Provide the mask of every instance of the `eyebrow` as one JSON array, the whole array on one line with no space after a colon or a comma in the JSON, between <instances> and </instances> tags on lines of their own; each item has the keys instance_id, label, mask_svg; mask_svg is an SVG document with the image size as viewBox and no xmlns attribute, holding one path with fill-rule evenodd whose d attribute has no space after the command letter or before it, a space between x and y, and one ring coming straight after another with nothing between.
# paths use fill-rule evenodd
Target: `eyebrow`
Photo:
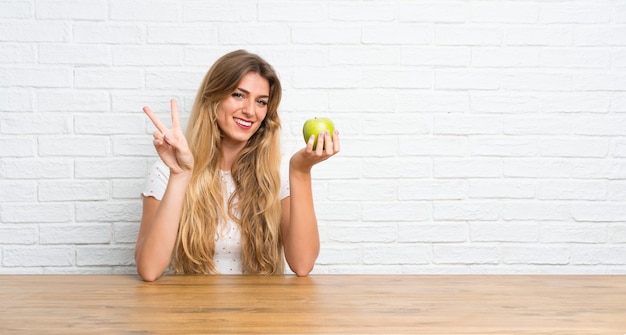
<instances>
[{"instance_id":1,"label":"eyebrow","mask_svg":"<svg viewBox=\"0 0 626 335\"><path fill-rule=\"evenodd\" d=\"M239 90L248 95L251 93L247 90L240 87L238 87L237 90ZM263 95L258 97L259 98L268 98L269 100L269 96L267 95Z\"/></svg>"}]
</instances>

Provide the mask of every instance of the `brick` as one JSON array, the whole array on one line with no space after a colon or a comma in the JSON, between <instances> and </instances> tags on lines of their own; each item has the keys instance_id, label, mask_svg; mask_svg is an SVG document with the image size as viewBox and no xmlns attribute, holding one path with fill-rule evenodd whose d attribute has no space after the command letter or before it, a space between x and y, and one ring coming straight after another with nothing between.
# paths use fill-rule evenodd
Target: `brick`
<instances>
[{"instance_id":1,"label":"brick","mask_svg":"<svg viewBox=\"0 0 626 335\"><path fill-rule=\"evenodd\" d=\"M115 158L91 159L86 158L82 159L76 159L74 172L76 178L82 179L91 178L103 179L110 178L134 178L145 177L146 166L146 162L144 159L132 158Z\"/></svg>"},{"instance_id":2,"label":"brick","mask_svg":"<svg viewBox=\"0 0 626 335\"><path fill-rule=\"evenodd\" d=\"M487 92L472 92L469 98L469 104L472 113L509 113L514 114L521 113L526 114L530 112L536 112L540 110L540 101L537 96L524 94L511 94L500 92L495 93Z\"/></svg>"},{"instance_id":3,"label":"brick","mask_svg":"<svg viewBox=\"0 0 626 335\"><path fill-rule=\"evenodd\" d=\"M543 26L531 26L509 27L505 30L504 37L504 42L506 45L517 46L562 46L571 45L574 39L572 29L566 26L554 25L547 25Z\"/></svg>"},{"instance_id":4,"label":"brick","mask_svg":"<svg viewBox=\"0 0 626 335\"><path fill-rule=\"evenodd\" d=\"M35 63L36 53L34 45L22 44L14 44L2 43L3 47L0 50L0 61L4 64L32 63Z\"/></svg>"},{"instance_id":5,"label":"brick","mask_svg":"<svg viewBox=\"0 0 626 335\"><path fill-rule=\"evenodd\" d=\"M109 17L113 20L138 21L156 21L161 22L178 21L179 17L179 6L180 2L171 0L137 0L133 1L113 0L110 3Z\"/></svg>"},{"instance_id":6,"label":"brick","mask_svg":"<svg viewBox=\"0 0 626 335\"><path fill-rule=\"evenodd\" d=\"M133 69L118 69L83 68L75 70L74 79L74 87L79 88L105 88L128 89L138 89L143 87L145 79L143 70Z\"/></svg>"},{"instance_id":7,"label":"brick","mask_svg":"<svg viewBox=\"0 0 626 335\"><path fill-rule=\"evenodd\" d=\"M546 157L588 157L593 158L606 157L608 153L610 143L608 139L600 138L556 138L552 139L545 139L539 142L540 155Z\"/></svg>"},{"instance_id":8,"label":"brick","mask_svg":"<svg viewBox=\"0 0 626 335\"><path fill-rule=\"evenodd\" d=\"M354 246L328 245L324 248L321 248L319 256L317 260L316 259L316 264L360 264L362 257L362 252L361 247Z\"/></svg>"},{"instance_id":9,"label":"brick","mask_svg":"<svg viewBox=\"0 0 626 335\"><path fill-rule=\"evenodd\" d=\"M376 135L425 135L431 133L432 127L430 118L410 113L401 113L392 118L381 119L379 115L373 114L366 114L362 121L363 134Z\"/></svg>"},{"instance_id":10,"label":"brick","mask_svg":"<svg viewBox=\"0 0 626 335\"><path fill-rule=\"evenodd\" d=\"M112 199L131 199L136 200L140 195L140 193L143 189L145 182L145 178L139 178L135 179L120 179L112 181Z\"/></svg>"},{"instance_id":11,"label":"brick","mask_svg":"<svg viewBox=\"0 0 626 335\"><path fill-rule=\"evenodd\" d=\"M27 87L50 88L54 88L71 87L72 83L72 73L69 69L53 67L5 67L0 75L0 87Z\"/></svg>"},{"instance_id":12,"label":"brick","mask_svg":"<svg viewBox=\"0 0 626 335\"><path fill-rule=\"evenodd\" d=\"M372 158L366 157L362 159L362 166L360 170L364 178L382 178L386 179L401 178L424 178L431 177L432 173L432 161L426 158L406 157L401 157L393 159L387 158Z\"/></svg>"},{"instance_id":13,"label":"brick","mask_svg":"<svg viewBox=\"0 0 626 335\"><path fill-rule=\"evenodd\" d=\"M134 243L136 242L139 229L139 222L134 222L130 223L113 223L113 241L116 243Z\"/></svg>"},{"instance_id":14,"label":"brick","mask_svg":"<svg viewBox=\"0 0 626 335\"><path fill-rule=\"evenodd\" d=\"M540 53L538 48L530 47L472 47L471 62L472 67L537 67L540 62Z\"/></svg>"},{"instance_id":15,"label":"brick","mask_svg":"<svg viewBox=\"0 0 626 335\"><path fill-rule=\"evenodd\" d=\"M435 88L439 90L492 90L499 89L502 85L502 75L500 72L492 70L440 70L435 72Z\"/></svg>"},{"instance_id":16,"label":"brick","mask_svg":"<svg viewBox=\"0 0 626 335\"><path fill-rule=\"evenodd\" d=\"M80 225L76 224L66 225L43 225L40 227L39 238L39 244L96 244L109 243L111 239L111 228L109 224L98 224Z\"/></svg>"},{"instance_id":17,"label":"brick","mask_svg":"<svg viewBox=\"0 0 626 335\"><path fill-rule=\"evenodd\" d=\"M170 45L183 44L202 45L204 44L213 45L217 43L217 27L209 25L195 25L184 26L173 24L161 24L157 25L147 25L147 41L151 44L165 44ZM216 50L216 48L210 48L216 53L222 55L227 52L224 50ZM206 62L207 66L211 62ZM169 52L173 52L168 48Z\"/></svg>"},{"instance_id":18,"label":"brick","mask_svg":"<svg viewBox=\"0 0 626 335\"><path fill-rule=\"evenodd\" d=\"M135 157L140 156L153 157L156 152L152 142L152 138L146 136L138 137L120 136L116 136L113 140L113 149L112 151L114 156L133 156Z\"/></svg>"},{"instance_id":19,"label":"brick","mask_svg":"<svg viewBox=\"0 0 626 335\"><path fill-rule=\"evenodd\" d=\"M551 221L568 220L570 217L570 211L566 203L549 201L521 201L509 202L502 205L502 218L505 220L530 220Z\"/></svg>"},{"instance_id":20,"label":"brick","mask_svg":"<svg viewBox=\"0 0 626 335\"><path fill-rule=\"evenodd\" d=\"M21 21L9 22L11 21L0 22L0 41L10 41L22 43L33 42L65 42L70 40L71 28L70 24L65 22L51 21Z\"/></svg>"},{"instance_id":21,"label":"brick","mask_svg":"<svg viewBox=\"0 0 626 335\"><path fill-rule=\"evenodd\" d=\"M5 134L24 134L24 129L27 129L29 134L43 134L58 133L62 134L69 133L71 129L71 123L66 116L58 114L13 114L5 113L0 121L0 127Z\"/></svg>"},{"instance_id":22,"label":"brick","mask_svg":"<svg viewBox=\"0 0 626 335\"><path fill-rule=\"evenodd\" d=\"M403 201L401 202L386 202L364 203L361 211L362 213L362 220L366 222L372 221L377 222L404 222L409 221L413 222L418 221L424 221L429 220L432 216L432 206L426 202L409 202Z\"/></svg>"},{"instance_id":23,"label":"brick","mask_svg":"<svg viewBox=\"0 0 626 335\"><path fill-rule=\"evenodd\" d=\"M413 243L445 243L464 242L468 240L468 227L466 223L448 222L424 223L398 223L398 242Z\"/></svg>"},{"instance_id":24,"label":"brick","mask_svg":"<svg viewBox=\"0 0 626 335\"><path fill-rule=\"evenodd\" d=\"M550 264L561 265L568 264L570 260L570 253L568 247L554 246L506 246L502 248L502 261L506 264Z\"/></svg>"},{"instance_id":25,"label":"brick","mask_svg":"<svg viewBox=\"0 0 626 335\"><path fill-rule=\"evenodd\" d=\"M398 234L398 229L396 224L378 224L370 226L357 225L334 225L331 230L329 230L329 241L354 243L369 242L373 242L384 243L396 241Z\"/></svg>"},{"instance_id":26,"label":"brick","mask_svg":"<svg viewBox=\"0 0 626 335\"><path fill-rule=\"evenodd\" d=\"M617 223L612 223L608 224L607 231L607 236L608 242L613 243L626 243L626 224L623 222L615 222Z\"/></svg>"},{"instance_id":27,"label":"brick","mask_svg":"<svg viewBox=\"0 0 626 335\"><path fill-rule=\"evenodd\" d=\"M238 23L238 24L225 23L220 26L218 33L218 42L223 45L243 45L252 44L256 45L261 44L287 44L291 41L289 25L277 24L254 23L243 25Z\"/></svg>"},{"instance_id":28,"label":"brick","mask_svg":"<svg viewBox=\"0 0 626 335\"><path fill-rule=\"evenodd\" d=\"M34 201L36 198L36 186L35 182L28 180L0 180L0 202L23 202Z\"/></svg>"},{"instance_id":29,"label":"brick","mask_svg":"<svg viewBox=\"0 0 626 335\"><path fill-rule=\"evenodd\" d=\"M37 247L25 247L13 248L5 247L3 254L3 265L8 267L17 266L27 267L42 266L70 266L74 264L75 254L73 249L68 247L45 248L36 246Z\"/></svg>"},{"instance_id":30,"label":"brick","mask_svg":"<svg viewBox=\"0 0 626 335\"><path fill-rule=\"evenodd\" d=\"M568 135L572 133L573 123L572 119L560 117L540 117L524 116L522 117L515 117L505 118L503 121L503 133L507 135L534 135L539 136L544 135ZM525 137L527 141L532 141L533 137ZM535 147L534 152L536 153L537 144L535 141Z\"/></svg>"},{"instance_id":31,"label":"brick","mask_svg":"<svg viewBox=\"0 0 626 335\"><path fill-rule=\"evenodd\" d=\"M46 204L40 203L4 203L0 205L0 220L4 223L65 223L70 221L73 219L74 213L73 206L69 203Z\"/></svg>"},{"instance_id":32,"label":"brick","mask_svg":"<svg viewBox=\"0 0 626 335\"><path fill-rule=\"evenodd\" d=\"M37 101L39 111L48 112L105 112L110 110L110 100L108 92L104 91L86 91L82 90L78 91L74 90L49 90L37 92Z\"/></svg>"},{"instance_id":33,"label":"brick","mask_svg":"<svg viewBox=\"0 0 626 335\"><path fill-rule=\"evenodd\" d=\"M134 248L131 246L114 246L98 247L87 246L83 247L78 247L76 251L76 264L80 266L105 266L134 265Z\"/></svg>"},{"instance_id":34,"label":"brick","mask_svg":"<svg viewBox=\"0 0 626 335\"><path fill-rule=\"evenodd\" d=\"M25 138L14 137L10 138L0 138L0 157L33 157L35 152L35 141L31 138Z\"/></svg>"},{"instance_id":35,"label":"brick","mask_svg":"<svg viewBox=\"0 0 626 335\"><path fill-rule=\"evenodd\" d=\"M476 46L495 45L500 45L503 40L503 34L502 30L490 25L449 24L445 25L437 25L435 31L435 45L455 45L459 46L466 45Z\"/></svg>"},{"instance_id":36,"label":"brick","mask_svg":"<svg viewBox=\"0 0 626 335\"><path fill-rule=\"evenodd\" d=\"M388 69L384 70L379 70L374 69L366 71L362 74L361 86L365 88L396 88L401 87L409 89L427 89L433 87L433 73L429 70L408 69L400 70L392 70Z\"/></svg>"},{"instance_id":37,"label":"brick","mask_svg":"<svg viewBox=\"0 0 626 335\"><path fill-rule=\"evenodd\" d=\"M466 198L467 194L467 187L465 181L439 180L429 181L415 180L408 180L398 185L398 200L458 200Z\"/></svg>"},{"instance_id":38,"label":"brick","mask_svg":"<svg viewBox=\"0 0 626 335\"><path fill-rule=\"evenodd\" d=\"M263 2L258 4L258 20L264 22L307 22L326 21L328 18L329 9L327 4L316 2L297 3L288 1L273 1L271 2Z\"/></svg>"},{"instance_id":39,"label":"brick","mask_svg":"<svg viewBox=\"0 0 626 335\"><path fill-rule=\"evenodd\" d=\"M19 158L15 159L4 159L0 160L0 177L11 179L28 179L67 178L71 176L72 167L73 163L71 159L57 158L44 159L38 158L34 159L28 158Z\"/></svg>"},{"instance_id":40,"label":"brick","mask_svg":"<svg viewBox=\"0 0 626 335\"><path fill-rule=\"evenodd\" d=\"M470 6L470 18L472 22L489 23L504 23L508 24L521 23L533 23L537 22L539 14L539 6L534 3L508 3L498 2L483 1L479 2L473 2Z\"/></svg>"},{"instance_id":41,"label":"brick","mask_svg":"<svg viewBox=\"0 0 626 335\"><path fill-rule=\"evenodd\" d=\"M74 118L74 124L75 132L78 134L108 135L127 134L137 134L145 129L145 120L146 116L139 113L133 114L110 114L102 114L90 115L86 114L82 115L76 115Z\"/></svg>"},{"instance_id":42,"label":"brick","mask_svg":"<svg viewBox=\"0 0 626 335\"><path fill-rule=\"evenodd\" d=\"M321 69L305 68L299 69L294 71L292 79L292 83L295 88L302 89L317 89L322 88L326 89L353 88L357 87L361 79L360 73L348 69L331 67L333 68L319 68Z\"/></svg>"},{"instance_id":43,"label":"brick","mask_svg":"<svg viewBox=\"0 0 626 335\"><path fill-rule=\"evenodd\" d=\"M102 21L107 19L107 4L103 2L95 0L43 0L36 2L36 16L40 19L60 19L83 20L97 20Z\"/></svg>"},{"instance_id":44,"label":"brick","mask_svg":"<svg viewBox=\"0 0 626 335\"><path fill-rule=\"evenodd\" d=\"M250 22L258 19L258 6L248 5L244 5L240 2L223 2L187 1L183 3L183 22Z\"/></svg>"},{"instance_id":45,"label":"brick","mask_svg":"<svg viewBox=\"0 0 626 335\"><path fill-rule=\"evenodd\" d=\"M500 204L496 202L484 201L449 201L438 201L433 204L433 218L437 221L465 221L469 220L482 221L493 221L499 219L502 210Z\"/></svg>"},{"instance_id":46,"label":"brick","mask_svg":"<svg viewBox=\"0 0 626 335\"><path fill-rule=\"evenodd\" d=\"M534 91L538 90L545 91L560 91L572 89L573 84L572 74L564 73L557 72L551 73L547 71L543 72L520 72L507 74L502 77L502 86L505 90L512 91Z\"/></svg>"},{"instance_id":47,"label":"brick","mask_svg":"<svg viewBox=\"0 0 626 335\"><path fill-rule=\"evenodd\" d=\"M12 88L4 89L0 88L0 102L3 107L3 114L7 114L4 112L22 112L26 111L30 112L33 111L34 94L30 93L30 89ZM2 129L0 125L0 130Z\"/></svg>"},{"instance_id":48,"label":"brick","mask_svg":"<svg viewBox=\"0 0 626 335\"><path fill-rule=\"evenodd\" d=\"M573 218L577 221L602 222L617 222L626 220L626 206L622 203L602 203L584 202L586 203L573 204L569 207Z\"/></svg>"},{"instance_id":49,"label":"brick","mask_svg":"<svg viewBox=\"0 0 626 335\"><path fill-rule=\"evenodd\" d=\"M434 92L426 94L414 92L410 93L404 93L400 92L398 95L398 101L397 110L400 112L431 112L462 113L469 110L469 99L467 93L461 92Z\"/></svg>"},{"instance_id":50,"label":"brick","mask_svg":"<svg viewBox=\"0 0 626 335\"><path fill-rule=\"evenodd\" d=\"M370 24L362 26L362 42L365 44L390 45L427 45L432 43L433 39L433 27L429 24L410 24L402 23L393 25L385 24Z\"/></svg>"},{"instance_id":51,"label":"brick","mask_svg":"<svg viewBox=\"0 0 626 335\"><path fill-rule=\"evenodd\" d=\"M607 184L607 200L612 201L626 201L626 182L624 181L609 181Z\"/></svg>"},{"instance_id":52,"label":"brick","mask_svg":"<svg viewBox=\"0 0 626 335\"><path fill-rule=\"evenodd\" d=\"M527 222L523 221L515 222L470 222L470 238L472 242L497 242L501 243L518 242L538 242L540 235L540 224L536 222Z\"/></svg>"},{"instance_id":53,"label":"brick","mask_svg":"<svg viewBox=\"0 0 626 335\"><path fill-rule=\"evenodd\" d=\"M431 136L427 137L421 137L399 138L399 154L402 156L423 156L428 157L432 156L449 157L457 157L464 156L467 151L467 140L464 138L456 136Z\"/></svg>"},{"instance_id":54,"label":"brick","mask_svg":"<svg viewBox=\"0 0 626 335\"><path fill-rule=\"evenodd\" d=\"M612 107L610 95L600 92L587 93L585 92L578 92L574 93L552 93L539 97L542 112L555 113L575 113L579 112L596 113L607 113Z\"/></svg>"},{"instance_id":55,"label":"brick","mask_svg":"<svg viewBox=\"0 0 626 335\"><path fill-rule=\"evenodd\" d=\"M430 263L433 257L433 253L430 246L417 244L411 245L380 245L377 244L364 247L363 256L363 264L426 264Z\"/></svg>"},{"instance_id":56,"label":"brick","mask_svg":"<svg viewBox=\"0 0 626 335\"><path fill-rule=\"evenodd\" d=\"M329 200L338 201L354 200L359 201L390 201L395 199L397 191L395 185L384 181L344 181L329 183Z\"/></svg>"},{"instance_id":57,"label":"brick","mask_svg":"<svg viewBox=\"0 0 626 335\"><path fill-rule=\"evenodd\" d=\"M466 2L462 1L448 1L444 2L429 2L425 3L405 2L400 2L398 5L398 20L401 22L430 22L453 23L461 23L465 22L468 14L468 6Z\"/></svg>"},{"instance_id":58,"label":"brick","mask_svg":"<svg viewBox=\"0 0 626 335\"><path fill-rule=\"evenodd\" d=\"M512 157L533 157L538 153L536 140L529 138L513 138L501 136L497 137L489 136L472 139L470 141L470 151L473 156L489 156Z\"/></svg>"},{"instance_id":59,"label":"brick","mask_svg":"<svg viewBox=\"0 0 626 335\"><path fill-rule=\"evenodd\" d=\"M90 181L82 180L78 181L74 180L46 180L39 183L38 193L39 195L39 201L47 202L48 201L78 201L101 200L107 200L110 196L110 183L107 181Z\"/></svg>"},{"instance_id":60,"label":"brick","mask_svg":"<svg viewBox=\"0 0 626 335\"><path fill-rule=\"evenodd\" d=\"M483 199L483 198L504 199L532 199L535 195L536 183L531 181L518 180L512 179L498 179L494 180L488 179L477 179L475 180L470 180L468 184L469 186L469 190L468 194L470 198Z\"/></svg>"},{"instance_id":61,"label":"brick","mask_svg":"<svg viewBox=\"0 0 626 335\"><path fill-rule=\"evenodd\" d=\"M545 48L541 50L540 61L540 65L546 67L552 67L556 68L560 67L577 68L596 68L600 69L608 67L611 60L609 50L597 49L565 48Z\"/></svg>"},{"instance_id":62,"label":"brick","mask_svg":"<svg viewBox=\"0 0 626 335\"><path fill-rule=\"evenodd\" d=\"M73 41L80 43L103 44L142 44L145 40L145 32L141 25L134 23L122 23L100 22L80 22L73 24Z\"/></svg>"},{"instance_id":63,"label":"brick","mask_svg":"<svg viewBox=\"0 0 626 335\"><path fill-rule=\"evenodd\" d=\"M462 46L433 46L415 47L411 45L402 48L400 54L400 64L406 65L427 66L465 67L469 66L472 58L471 48Z\"/></svg>"},{"instance_id":64,"label":"brick","mask_svg":"<svg viewBox=\"0 0 626 335\"><path fill-rule=\"evenodd\" d=\"M139 201L131 202L126 201L114 202L110 201L106 202L91 201L93 202L82 202L76 203L76 220L82 222L86 221L91 222L135 222L141 218L141 204Z\"/></svg>"},{"instance_id":65,"label":"brick","mask_svg":"<svg viewBox=\"0 0 626 335\"><path fill-rule=\"evenodd\" d=\"M437 264L495 264L499 263L501 251L498 247L474 245L451 244L447 245L435 245L433 248L433 262Z\"/></svg>"},{"instance_id":66,"label":"brick","mask_svg":"<svg viewBox=\"0 0 626 335\"><path fill-rule=\"evenodd\" d=\"M575 74L573 77L573 87L575 90L588 91L626 91L626 72L620 72L608 73L597 73Z\"/></svg>"},{"instance_id":67,"label":"brick","mask_svg":"<svg viewBox=\"0 0 626 335\"><path fill-rule=\"evenodd\" d=\"M145 87L152 90L168 89L169 90L191 90L195 92L200 85L205 74L200 71L163 70L156 70L148 70L145 76ZM169 102L168 98L167 102Z\"/></svg>"},{"instance_id":68,"label":"brick","mask_svg":"<svg viewBox=\"0 0 626 335\"><path fill-rule=\"evenodd\" d=\"M360 46L342 46L334 47L335 46L329 48L329 63L332 65L376 65L392 65L398 63L397 57L397 53L393 48L373 47L364 48ZM408 72L416 72L409 69L403 69ZM365 71L364 76L371 71ZM419 74L427 73L427 71L423 71ZM404 86L400 82L398 86Z\"/></svg>"},{"instance_id":69,"label":"brick","mask_svg":"<svg viewBox=\"0 0 626 335\"><path fill-rule=\"evenodd\" d=\"M502 174L502 162L498 159L487 158L457 159L447 159L443 158L434 160L433 174L435 178L491 178L500 177Z\"/></svg>"},{"instance_id":70,"label":"brick","mask_svg":"<svg viewBox=\"0 0 626 335\"><path fill-rule=\"evenodd\" d=\"M98 65L111 65L111 51L110 47L103 45L65 44L43 44L39 46L39 62L45 64Z\"/></svg>"},{"instance_id":71,"label":"brick","mask_svg":"<svg viewBox=\"0 0 626 335\"><path fill-rule=\"evenodd\" d=\"M0 225L0 245L34 245L38 240L38 231L36 226L32 225L21 225L17 226L7 225L2 224L4 225ZM2 255L0 252L0 256Z\"/></svg>"},{"instance_id":72,"label":"brick","mask_svg":"<svg viewBox=\"0 0 626 335\"><path fill-rule=\"evenodd\" d=\"M456 115L436 115L433 119L433 133L439 135L457 135L478 134L483 135L498 134L502 132L502 119L497 116Z\"/></svg>"},{"instance_id":73,"label":"brick","mask_svg":"<svg viewBox=\"0 0 626 335\"><path fill-rule=\"evenodd\" d=\"M541 4L539 14L539 21L542 23L546 23L550 24L555 23L608 23L610 20L610 7L601 3L587 4L583 2L565 2L563 3L555 3Z\"/></svg>"},{"instance_id":74,"label":"brick","mask_svg":"<svg viewBox=\"0 0 626 335\"><path fill-rule=\"evenodd\" d=\"M607 230L606 225L595 223L564 223L556 222L542 224L540 236L541 242L548 243L602 243L606 242L607 236Z\"/></svg>"},{"instance_id":75,"label":"brick","mask_svg":"<svg viewBox=\"0 0 626 335\"><path fill-rule=\"evenodd\" d=\"M173 48L161 46L147 46L144 45L140 46L115 46L112 51L113 65L118 66L179 66L182 64L183 56L183 50L178 48Z\"/></svg>"},{"instance_id":76,"label":"brick","mask_svg":"<svg viewBox=\"0 0 626 335\"><path fill-rule=\"evenodd\" d=\"M40 136L38 139L38 152L40 156L65 156L72 157L81 156L86 157L101 156L101 157L109 155L111 152L109 141L106 137L80 136L65 137L53 136Z\"/></svg>"},{"instance_id":77,"label":"brick","mask_svg":"<svg viewBox=\"0 0 626 335\"><path fill-rule=\"evenodd\" d=\"M31 18L33 13L33 8L34 4L29 1L23 1L16 0L8 2L2 2L2 11L0 14L0 18L18 18L20 19Z\"/></svg>"},{"instance_id":78,"label":"brick","mask_svg":"<svg viewBox=\"0 0 626 335\"><path fill-rule=\"evenodd\" d=\"M344 112L377 113L384 108L389 108L389 103L391 99L395 99L392 93L381 92L375 93L368 90L353 90L343 90L340 92L329 92L328 101L329 109L335 112Z\"/></svg>"}]
</instances>

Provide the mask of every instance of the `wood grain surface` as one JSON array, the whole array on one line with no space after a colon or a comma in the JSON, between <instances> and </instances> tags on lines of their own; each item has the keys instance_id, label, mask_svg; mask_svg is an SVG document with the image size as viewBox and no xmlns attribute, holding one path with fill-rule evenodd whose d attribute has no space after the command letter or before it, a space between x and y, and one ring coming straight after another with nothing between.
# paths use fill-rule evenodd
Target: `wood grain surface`
<instances>
[{"instance_id":1,"label":"wood grain surface","mask_svg":"<svg viewBox=\"0 0 626 335\"><path fill-rule=\"evenodd\" d=\"M524 275L317 275L301 278L290 276L166 276L153 283L142 282L137 276L115 275L0 275L0 334L245 334L403 334L626 334L626 276Z\"/></svg>"}]
</instances>

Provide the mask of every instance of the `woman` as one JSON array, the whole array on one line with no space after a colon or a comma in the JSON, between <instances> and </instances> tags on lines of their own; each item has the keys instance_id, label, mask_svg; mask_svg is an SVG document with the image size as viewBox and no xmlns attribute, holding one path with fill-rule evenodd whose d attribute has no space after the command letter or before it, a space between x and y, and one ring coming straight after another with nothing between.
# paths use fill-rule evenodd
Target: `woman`
<instances>
[{"instance_id":1,"label":"woman","mask_svg":"<svg viewBox=\"0 0 626 335\"><path fill-rule=\"evenodd\" d=\"M282 92L279 79L271 66L257 55L240 50L226 54L218 59L205 76L192 108L188 126L183 135L175 99L171 101L172 128L167 128L149 107L144 107L144 111L158 129L154 134L154 145L161 159L151 169L143 196L143 213L135 250L135 257L138 273L146 281L157 280L170 265L176 273L199 274L235 273L266 274L284 274L284 259L297 276L306 276L312 269L319 252L319 237L311 190L311 167L336 154L340 149L338 133L318 135L319 144L313 151L314 135L309 139L306 147L295 153L289 160L288 178L280 176L280 121L277 111Z\"/></svg>"}]
</instances>

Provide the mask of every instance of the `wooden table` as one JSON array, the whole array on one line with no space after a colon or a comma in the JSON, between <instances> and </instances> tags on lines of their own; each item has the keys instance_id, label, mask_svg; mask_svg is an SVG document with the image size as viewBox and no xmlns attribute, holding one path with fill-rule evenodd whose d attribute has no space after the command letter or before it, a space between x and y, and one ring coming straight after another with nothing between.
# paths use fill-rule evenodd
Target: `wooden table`
<instances>
[{"instance_id":1,"label":"wooden table","mask_svg":"<svg viewBox=\"0 0 626 335\"><path fill-rule=\"evenodd\" d=\"M0 334L124 334L279 333L388 334L412 333L428 334L626 334L626 276L470 275L315 275L303 278L288 276L265 277L259 276L166 276L153 283L142 282L137 276L111 275L0 275Z\"/></svg>"}]
</instances>

